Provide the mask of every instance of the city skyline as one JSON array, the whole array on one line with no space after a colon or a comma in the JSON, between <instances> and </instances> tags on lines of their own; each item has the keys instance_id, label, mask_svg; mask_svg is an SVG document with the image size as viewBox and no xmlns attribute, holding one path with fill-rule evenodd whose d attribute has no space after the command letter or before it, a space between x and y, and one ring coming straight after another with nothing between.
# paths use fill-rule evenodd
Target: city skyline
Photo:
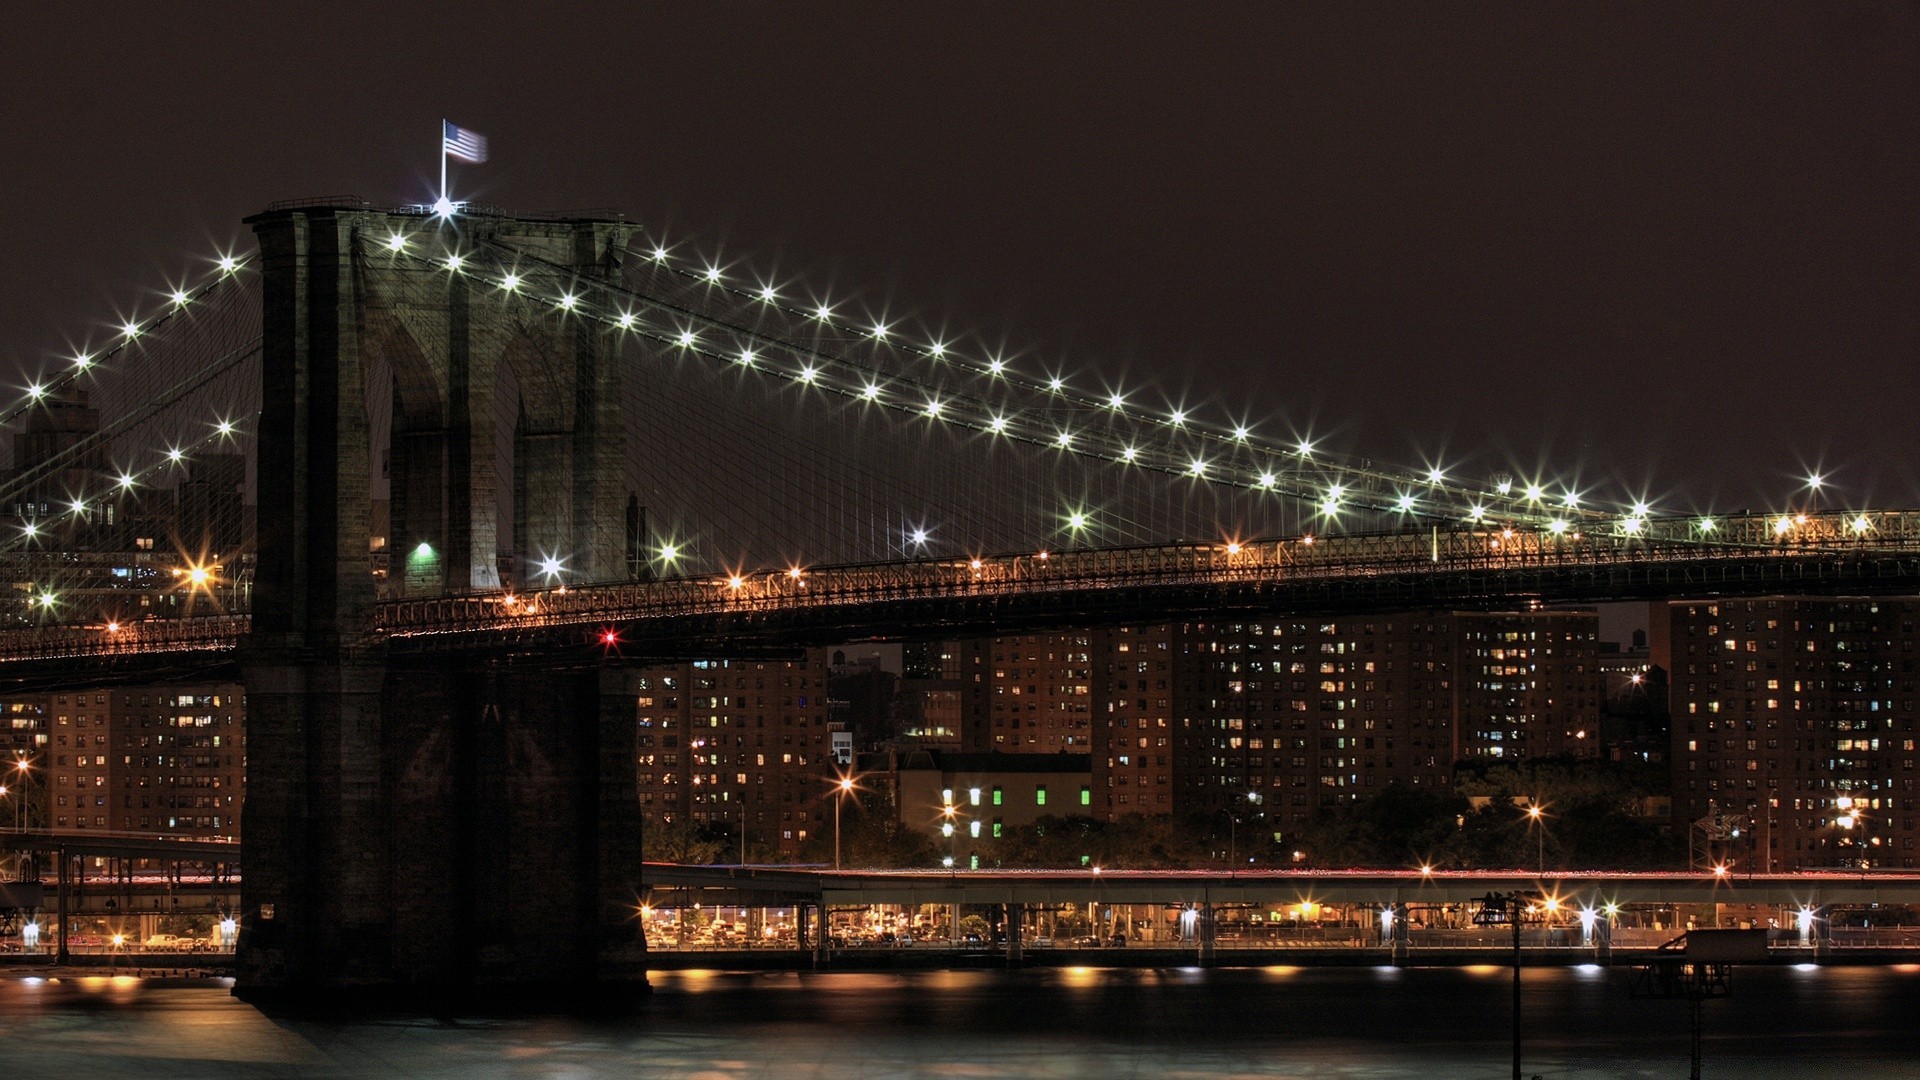
<instances>
[{"instance_id":1,"label":"city skyline","mask_svg":"<svg viewBox=\"0 0 1920 1080\"><path fill-rule=\"evenodd\" d=\"M1916 990L1920 603L1920 377L1920 202L1920 8L1453 8L771 7L336 6L320 14L217 3L191 12L23 12L0 88L15 223L0 243L0 643L0 965L7 1065L87 1074L104 1059L365 1065L361 1019L591 1012L611 1022L583 1053L603 1065L706 1012L751 1060L771 1036L790 1072L830 1030L856 1050L911 1028L913 1072L952 1072L945 1035L985 1021L1001 1072L1071 1073L1100 1041L1179 1053L1196 1076L1402 1059L1463 1076L1499 1057L1515 1078L1632 1061L1689 1056L1806 1063L1915 1040L1890 1017ZM70 1054L83 1011L115 1022L160 1004L181 1023L165 1050L121 1029ZM241 1032L263 1012L279 1022L272 1048L212 1045L196 1028ZM1020 1003L1020 1017L946 1016L964 998ZM318 1047L300 1041L311 1009L339 1021ZM124 964L201 970L155 981ZM847 972L891 972L846 996Z\"/></svg>"}]
</instances>

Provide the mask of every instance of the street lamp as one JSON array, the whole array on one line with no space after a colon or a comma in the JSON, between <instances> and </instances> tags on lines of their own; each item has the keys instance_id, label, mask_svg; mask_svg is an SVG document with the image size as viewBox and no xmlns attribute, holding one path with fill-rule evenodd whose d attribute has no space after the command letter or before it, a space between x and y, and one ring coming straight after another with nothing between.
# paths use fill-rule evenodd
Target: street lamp
<instances>
[{"instance_id":1,"label":"street lamp","mask_svg":"<svg viewBox=\"0 0 1920 1080\"><path fill-rule=\"evenodd\" d=\"M1230 833L1229 868L1237 864L1237 816L1232 805L1223 810L1229 820ZM1263 801L1259 792L1246 792L1246 799L1249 804L1257 807Z\"/></svg>"},{"instance_id":2,"label":"street lamp","mask_svg":"<svg viewBox=\"0 0 1920 1080\"><path fill-rule=\"evenodd\" d=\"M835 793L835 830L834 869L841 869L841 811L846 796L855 789L855 780L853 776L844 774L837 781Z\"/></svg>"},{"instance_id":3,"label":"street lamp","mask_svg":"<svg viewBox=\"0 0 1920 1080\"><path fill-rule=\"evenodd\" d=\"M1521 1000L1522 984L1521 927L1528 905L1540 898L1536 895L1518 892L1498 893L1490 892L1480 900L1480 908L1472 917L1476 925L1486 926L1506 924L1512 926L1513 935L1512 972L1512 1080L1522 1080L1521 1051Z\"/></svg>"},{"instance_id":4,"label":"street lamp","mask_svg":"<svg viewBox=\"0 0 1920 1080\"><path fill-rule=\"evenodd\" d=\"M1544 873L1544 807L1536 801L1526 808L1530 830L1537 828L1537 872Z\"/></svg>"},{"instance_id":5,"label":"street lamp","mask_svg":"<svg viewBox=\"0 0 1920 1080\"><path fill-rule=\"evenodd\" d=\"M32 766L32 759L23 752L19 752L13 767L16 774L15 782L10 786L0 786L0 794L5 794L11 789L15 812L15 830L24 828L24 816L27 793L27 784Z\"/></svg>"}]
</instances>

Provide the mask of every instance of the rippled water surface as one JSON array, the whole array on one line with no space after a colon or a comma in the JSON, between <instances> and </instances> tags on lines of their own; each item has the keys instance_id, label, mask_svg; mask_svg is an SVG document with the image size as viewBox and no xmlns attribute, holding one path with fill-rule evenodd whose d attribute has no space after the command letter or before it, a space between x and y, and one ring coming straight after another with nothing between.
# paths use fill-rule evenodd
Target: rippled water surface
<instances>
[{"instance_id":1,"label":"rippled water surface","mask_svg":"<svg viewBox=\"0 0 1920 1080\"><path fill-rule=\"evenodd\" d=\"M1036 1077L1504 1077L1510 1075L1509 973L1488 969L1035 969L1015 972L791 973L666 972L655 975L656 994L630 1015L616 1019L404 1017L348 1022L273 1019L229 997L225 984L96 977L0 978L0 1077L391 1076L747 1078ZM1741 970L1732 999L1706 1003L1705 1076L1920 1077L1920 965L1896 968L1770 968ZM1524 1074L1546 1077L1674 1077L1687 1075L1686 1005L1632 998L1626 969L1562 968L1526 972Z\"/></svg>"}]
</instances>

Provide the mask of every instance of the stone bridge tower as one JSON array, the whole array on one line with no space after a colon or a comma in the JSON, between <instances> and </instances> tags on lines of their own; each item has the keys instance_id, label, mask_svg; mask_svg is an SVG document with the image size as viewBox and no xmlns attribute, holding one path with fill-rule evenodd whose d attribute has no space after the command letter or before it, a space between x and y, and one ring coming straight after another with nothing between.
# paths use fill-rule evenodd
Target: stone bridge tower
<instances>
[{"instance_id":1,"label":"stone bridge tower","mask_svg":"<svg viewBox=\"0 0 1920 1080\"><path fill-rule=\"evenodd\" d=\"M619 222L460 216L445 220L352 207L314 206L273 210L249 219L258 236L263 284L263 405L259 443L259 549L252 636L243 657L249 712L245 859L237 992L262 997L351 987L430 991L644 987L644 945L638 929L639 815L634 789L633 700L620 673L583 658L409 661L367 635L381 593L444 594L496 589L542 552L563 553L574 581L625 576L626 514L617 348L604 329L415 253L437 231L435 250L478 251L586 279L615 279L631 228ZM390 451L390 573L384 585L372 573L376 469Z\"/></svg>"}]
</instances>

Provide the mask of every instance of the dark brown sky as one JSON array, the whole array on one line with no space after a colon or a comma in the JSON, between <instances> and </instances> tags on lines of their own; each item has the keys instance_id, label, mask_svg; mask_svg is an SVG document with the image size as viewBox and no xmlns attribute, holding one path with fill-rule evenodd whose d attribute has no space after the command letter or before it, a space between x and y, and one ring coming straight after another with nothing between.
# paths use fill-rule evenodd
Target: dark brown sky
<instances>
[{"instance_id":1,"label":"dark brown sky","mask_svg":"<svg viewBox=\"0 0 1920 1080\"><path fill-rule=\"evenodd\" d=\"M11 214L0 234L0 362L30 364L238 229L238 218L276 199L347 192L396 203L427 197L442 114L491 136L495 160L463 174L467 194L519 209L612 206L730 258L747 257L945 324L1065 358L1068 368L1160 384L1260 420L1263 432L1302 429L1386 461L1440 453L1667 497L1667 505L1761 506L1816 464L1835 477L1843 501L1920 506L1920 286L1920 9L1913 4L1273 5L1138 5L1021 4L450 4L457 16L391 4L106 5L93 15L19 4L6 16L0 79L0 191Z\"/></svg>"}]
</instances>

